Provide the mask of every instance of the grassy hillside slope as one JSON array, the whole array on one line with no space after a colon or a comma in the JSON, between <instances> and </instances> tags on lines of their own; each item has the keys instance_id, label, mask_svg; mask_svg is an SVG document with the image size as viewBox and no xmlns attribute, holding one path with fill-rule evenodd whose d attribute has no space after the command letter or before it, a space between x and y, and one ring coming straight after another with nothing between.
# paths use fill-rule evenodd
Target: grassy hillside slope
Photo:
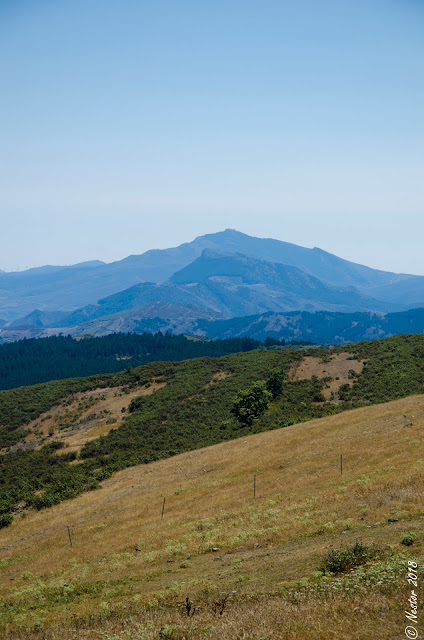
<instances>
[{"instance_id":1,"label":"grassy hillside slope","mask_svg":"<svg viewBox=\"0 0 424 640\"><path fill-rule=\"evenodd\" d=\"M90 492L51 508L15 518L14 524L0 532L0 621L3 638L62 640L80 639L137 640L198 638L232 640L297 639L387 640L403 635L410 587L406 579L408 559L423 560L424 512L421 498L423 487L424 396L414 396L239 439L123 470L103 483L103 490ZM368 564L351 572L324 575L319 569L328 553L341 547L352 547L358 540L371 550ZM410 534L414 544L409 547L399 544ZM164 496L166 500L163 521L161 517ZM343 458L343 475L340 471L340 454ZM256 498L252 493L256 475Z\"/></svg>"}]
</instances>

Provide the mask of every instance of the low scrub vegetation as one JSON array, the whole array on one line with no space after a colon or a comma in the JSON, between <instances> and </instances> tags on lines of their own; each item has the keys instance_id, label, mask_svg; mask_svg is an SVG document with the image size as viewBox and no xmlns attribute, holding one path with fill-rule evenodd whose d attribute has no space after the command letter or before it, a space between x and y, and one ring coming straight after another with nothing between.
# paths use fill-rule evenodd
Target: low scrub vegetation
<instances>
[{"instance_id":1,"label":"low scrub vegetation","mask_svg":"<svg viewBox=\"0 0 424 640\"><path fill-rule=\"evenodd\" d=\"M402 535L401 544L405 546L409 546L413 545L416 539L416 535L413 533L409 532Z\"/></svg>"}]
</instances>

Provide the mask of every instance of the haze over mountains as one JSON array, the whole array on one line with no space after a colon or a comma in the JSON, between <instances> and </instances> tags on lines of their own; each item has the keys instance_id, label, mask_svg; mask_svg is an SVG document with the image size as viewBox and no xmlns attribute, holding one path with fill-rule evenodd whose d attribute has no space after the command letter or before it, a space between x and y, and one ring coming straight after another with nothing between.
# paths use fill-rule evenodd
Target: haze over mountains
<instances>
[{"instance_id":1,"label":"haze over mountains","mask_svg":"<svg viewBox=\"0 0 424 640\"><path fill-rule=\"evenodd\" d=\"M47 266L16 273L0 273L0 341L62 332L77 336L86 333L97 335L118 331L169 330L175 332L191 332L209 335L222 331L211 327L223 327L224 318L286 314L293 312L365 313L375 327L377 317L368 314L386 314L424 306L424 277L380 271L350 262L317 248L309 249L277 240L256 238L233 230L228 230L199 237L176 248L149 251L109 264L93 261L67 267ZM421 314L415 314L414 327L421 322ZM303 336L306 330L302 319L302 328L295 331ZM252 322L246 318L244 325L251 326ZM288 322L279 320L281 327ZM390 322L385 321L387 331Z\"/></svg>"}]
</instances>

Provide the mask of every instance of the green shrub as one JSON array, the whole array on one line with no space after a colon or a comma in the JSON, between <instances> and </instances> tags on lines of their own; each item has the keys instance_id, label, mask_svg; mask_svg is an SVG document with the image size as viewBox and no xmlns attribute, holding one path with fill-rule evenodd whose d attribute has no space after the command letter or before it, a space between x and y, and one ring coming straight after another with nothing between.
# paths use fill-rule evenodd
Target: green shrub
<instances>
[{"instance_id":1,"label":"green shrub","mask_svg":"<svg viewBox=\"0 0 424 640\"><path fill-rule=\"evenodd\" d=\"M254 382L248 389L239 391L233 400L232 412L242 425L251 425L254 419L258 417L265 412L268 407L271 397L271 393L266 388L265 382Z\"/></svg>"},{"instance_id":2,"label":"green shrub","mask_svg":"<svg viewBox=\"0 0 424 640\"><path fill-rule=\"evenodd\" d=\"M8 526L12 523L13 519L13 515L10 513L7 513L0 515L0 529Z\"/></svg>"},{"instance_id":3,"label":"green shrub","mask_svg":"<svg viewBox=\"0 0 424 640\"><path fill-rule=\"evenodd\" d=\"M351 547L347 547L331 550L321 562L319 569L324 573L328 572L336 574L348 571L367 562L372 559L381 557L382 553L380 549L376 546L367 546L357 540Z\"/></svg>"},{"instance_id":4,"label":"green shrub","mask_svg":"<svg viewBox=\"0 0 424 640\"><path fill-rule=\"evenodd\" d=\"M401 540L401 544L405 546L410 546L414 543L416 539L416 535L415 534L411 532L406 532L408 533L404 533Z\"/></svg>"},{"instance_id":5,"label":"green shrub","mask_svg":"<svg viewBox=\"0 0 424 640\"><path fill-rule=\"evenodd\" d=\"M134 413L133 412L142 410L143 406L145 402L143 396L140 396L133 399L132 400L129 405L128 409L130 413Z\"/></svg>"}]
</instances>

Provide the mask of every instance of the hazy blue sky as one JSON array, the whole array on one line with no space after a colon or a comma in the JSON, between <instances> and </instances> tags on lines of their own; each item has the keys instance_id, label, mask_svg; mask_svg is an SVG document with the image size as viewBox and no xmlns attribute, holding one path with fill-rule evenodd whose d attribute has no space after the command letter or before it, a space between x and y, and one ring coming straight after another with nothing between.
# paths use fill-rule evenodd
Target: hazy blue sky
<instances>
[{"instance_id":1,"label":"hazy blue sky","mask_svg":"<svg viewBox=\"0 0 424 640\"><path fill-rule=\"evenodd\" d=\"M382 268L424 274L424 0L71 0L0 0L0 268L12 269L49 263L67 264L94 258L109 261L156 247L173 246L201 234L232 227L251 234L278 238L306 246L319 246L347 258Z\"/></svg>"}]
</instances>

